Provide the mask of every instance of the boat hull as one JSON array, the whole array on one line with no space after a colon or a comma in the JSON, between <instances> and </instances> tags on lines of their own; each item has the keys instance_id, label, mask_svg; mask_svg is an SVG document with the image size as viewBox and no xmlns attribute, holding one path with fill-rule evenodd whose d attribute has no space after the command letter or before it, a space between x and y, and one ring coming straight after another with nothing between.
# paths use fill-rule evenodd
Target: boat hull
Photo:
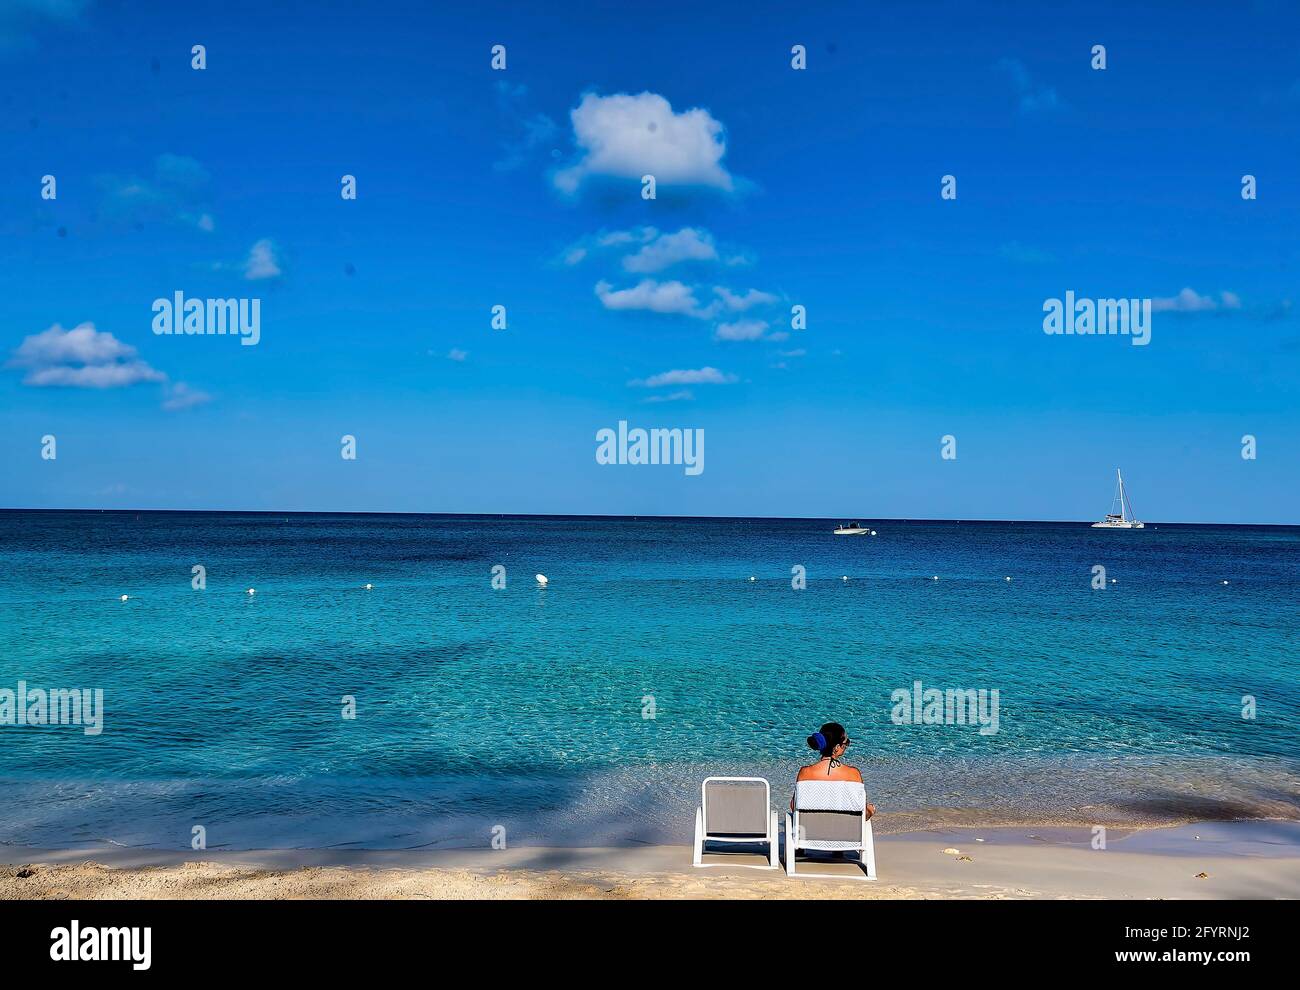
<instances>
[{"instance_id":1,"label":"boat hull","mask_svg":"<svg viewBox=\"0 0 1300 990\"><path fill-rule=\"evenodd\" d=\"M1098 522L1091 525L1091 528L1114 529L1144 529L1144 523L1140 522Z\"/></svg>"}]
</instances>

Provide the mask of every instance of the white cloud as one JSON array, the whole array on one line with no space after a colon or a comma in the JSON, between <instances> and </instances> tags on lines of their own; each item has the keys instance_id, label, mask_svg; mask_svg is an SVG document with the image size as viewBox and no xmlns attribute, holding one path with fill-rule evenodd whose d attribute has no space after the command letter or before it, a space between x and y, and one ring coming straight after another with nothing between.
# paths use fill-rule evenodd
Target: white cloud
<instances>
[{"instance_id":1,"label":"white cloud","mask_svg":"<svg viewBox=\"0 0 1300 990\"><path fill-rule=\"evenodd\" d=\"M264 238L255 243L250 250L249 256L244 267L245 278L251 280L260 280L277 278L282 274L275 247L272 241Z\"/></svg>"},{"instance_id":2,"label":"white cloud","mask_svg":"<svg viewBox=\"0 0 1300 990\"><path fill-rule=\"evenodd\" d=\"M1023 113L1054 110L1061 104L1055 88L1043 85L1034 79L1023 62L1014 58L1001 58L994 67L1007 75L1017 96L1020 109Z\"/></svg>"},{"instance_id":3,"label":"white cloud","mask_svg":"<svg viewBox=\"0 0 1300 990\"><path fill-rule=\"evenodd\" d=\"M715 339L725 341L750 341L763 339L769 324L763 320L746 319L730 323L722 323L717 326L715 333Z\"/></svg>"},{"instance_id":4,"label":"white cloud","mask_svg":"<svg viewBox=\"0 0 1300 990\"><path fill-rule=\"evenodd\" d=\"M659 236L659 231L651 226L645 226L632 231L616 231L603 234L597 238L597 243L603 247L625 245L635 243L645 243Z\"/></svg>"},{"instance_id":5,"label":"white cloud","mask_svg":"<svg viewBox=\"0 0 1300 990\"><path fill-rule=\"evenodd\" d=\"M154 158L152 178L144 179L136 175L97 175L94 180L102 194L99 210L100 218L113 225L132 226L159 224L194 227L205 232L215 230L215 220L208 209L210 176L201 163L190 157L165 153Z\"/></svg>"},{"instance_id":6,"label":"white cloud","mask_svg":"<svg viewBox=\"0 0 1300 990\"><path fill-rule=\"evenodd\" d=\"M707 312L702 311L692 289L679 281L660 282L653 279L644 279L635 286L625 289L614 289L612 285L602 280L595 285L595 293L608 310L645 310L658 313L687 315L699 318L707 317Z\"/></svg>"},{"instance_id":7,"label":"white cloud","mask_svg":"<svg viewBox=\"0 0 1300 990\"><path fill-rule=\"evenodd\" d=\"M627 271L637 273L653 273L684 261L704 261L715 260L719 257L711 236L707 231L686 227L672 234L663 234L645 244L634 254L627 256L623 259L623 266Z\"/></svg>"},{"instance_id":8,"label":"white cloud","mask_svg":"<svg viewBox=\"0 0 1300 990\"><path fill-rule=\"evenodd\" d=\"M796 358L805 356L807 352L806 349L799 348L780 352L780 356L786 358Z\"/></svg>"},{"instance_id":9,"label":"white cloud","mask_svg":"<svg viewBox=\"0 0 1300 990\"><path fill-rule=\"evenodd\" d=\"M563 263L568 266L576 265L586 259L594 249L600 249L646 243L658 237L660 232L652 226L644 226L633 230L605 232L587 236L567 248L562 258Z\"/></svg>"},{"instance_id":10,"label":"white cloud","mask_svg":"<svg viewBox=\"0 0 1300 990\"><path fill-rule=\"evenodd\" d=\"M141 382L162 382L167 376L136 357L136 349L116 339L111 333L97 331L92 323L85 322L67 331L57 323L40 333L26 337L9 359L8 366L27 369L24 384L40 387L59 386L103 389L127 386Z\"/></svg>"},{"instance_id":11,"label":"white cloud","mask_svg":"<svg viewBox=\"0 0 1300 990\"><path fill-rule=\"evenodd\" d=\"M777 296L755 289L751 289L742 294L737 294L722 286L715 286L713 290L715 294L726 308L735 311L744 311L756 305L764 305L773 303L777 301Z\"/></svg>"},{"instance_id":12,"label":"white cloud","mask_svg":"<svg viewBox=\"0 0 1300 990\"><path fill-rule=\"evenodd\" d=\"M528 108L529 98L527 86L522 84L515 85L499 80L496 85L498 109L505 120L505 132L512 132L510 138L502 143L502 157L493 164L498 171L509 171L523 165L546 145L552 143L561 129L549 116L539 112L531 112Z\"/></svg>"},{"instance_id":13,"label":"white cloud","mask_svg":"<svg viewBox=\"0 0 1300 990\"><path fill-rule=\"evenodd\" d=\"M643 380L632 380L629 385L653 388L671 385L728 384L738 381L736 376L724 373L710 366L697 369L676 369L660 373Z\"/></svg>"},{"instance_id":14,"label":"white cloud","mask_svg":"<svg viewBox=\"0 0 1300 990\"><path fill-rule=\"evenodd\" d=\"M621 264L625 271L640 274L652 274L682 262L723 262L711 233L703 228L684 227L673 233L662 233L654 226L643 226L632 230L605 231L582 238L564 251L561 260L567 266L576 265L600 250L618 248L638 248L631 253L623 256ZM736 259L729 258L724 261L729 265L736 263Z\"/></svg>"},{"instance_id":15,"label":"white cloud","mask_svg":"<svg viewBox=\"0 0 1300 990\"><path fill-rule=\"evenodd\" d=\"M97 331L92 323L86 322L66 331L57 323L41 333L28 336L14 352L12 363L21 366L31 366L64 363L100 364L135 355L135 349L119 341L110 333Z\"/></svg>"},{"instance_id":16,"label":"white cloud","mask_svg":"<svg viewBox=\"0 0 1300 990\"><path fill-rule=\"evenodd\" d=\"M166 394L161 407L167 411L177 411L198 406L211 401L213 397L205 392L194 388L183 382L178 382L166 390Z\"/></svg>"},{"instance_id":17,"label":"white cloud","mask_svg":"<svg viewBox=\"0 0 1300 990\"><path fill-rule=\"evenodd\" d=\"M720 164L726 148L722 124L704 109L696 108L677 113L666 98L648 91L635 96L624 93L603 97L589 92L570 114L576 143L583 155L575 165L556 172L552 181L564 193L574 194L589 176L608 176L639 181L644 174L654 175L658 184L701 185L730 191L734 186L732 175Z\"/></svg>"},{"instance_id":18,"label":"white cloud","mask_svg":"<svg viewBox=\"0 0 1300 990\"><path fill-rule=\"evenodd\" d=\"M141 361L100 365L74 366L55 366L30 370L24 380L25 384L40 387L58 386L101 389L123 387L146 381L164 381L166 376Z\"/></svg>"},{"instance_id":19,"label":"white cloud","mask_svg":"<svg viewBox=\"0 0 1300 990\"><path fill-rule=\"evenodd\" d=\"M680 390L675 392L664 394L658 394L649 396L642 401L647 403L657 403L683 401L691 401L694 397L692 392L688 390Z\"/></svg>"},{"instance_id":20,"label":"white cloud","mask_svg":"<svg viewBox=\"0 0 1300 990\"><path fill-rule=\"evenodd\" d=\"M448 359L457 362L464 362L468 357L468 352L464 350L456 348L452 348L446 355Z\"/></svg>"},{"instance_id":21,"label":"white cloud","mask_svg":"<svg viewBox=\"0 0 1300 990\"><path fill-rule=\"evenodd\" d=\"M1215 311L1219 309L1239 309L1241 305L1239 297L1233 292L1222 292L1218 301L1210 295L1201 295L1189 287L1185 287L1174 297L1152 299L1152 310L1157 311L1191 313Z\"/></svg>"}]
</instances>

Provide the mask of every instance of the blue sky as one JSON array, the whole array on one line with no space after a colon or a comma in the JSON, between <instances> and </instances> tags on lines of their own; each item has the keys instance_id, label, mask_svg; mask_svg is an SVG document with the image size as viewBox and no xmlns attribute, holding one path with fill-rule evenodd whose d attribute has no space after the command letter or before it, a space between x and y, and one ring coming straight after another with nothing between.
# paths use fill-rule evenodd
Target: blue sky
<instances>
[{"instance_id":1,"label":"blue sky","mask_svg":"<svg viewBox=\"0 0 1300 990\"><path fill-rule=\"evenodd\" d=\"M777 4L583 4L581 14L486 2L440 12L427 3L276 4L2 0L0 13L0 506L1067 519L1097 518L1109 507L1114 467L1123 466L1139 516L1159 521L1300 522L1298 250L1300 222L1300 13L1290 4ZM597 465L595 432L618 424L705 430L706 470ZM261 299L261 340L154 335L152 302L174 294ZM1152 340L1044 335L1042 305L1065 295L1153 299ZM641 198L642 172L658 173L657 199ZM339 457L343 434L357 437L357 460ZM1257 176L1258 199L1241 198L1242 175ZM940 199L941 176L956 176L957 199ZM492 306L507 307L508 330L491 329ZM1240 457L1242 435L1257 437L1258 459ZM790 328L791 306L807 307L807 329ZM342 175L357 177L357 199L340 198ZM57 460L40 458L45 434L57 436ZM807 46L807 69L790 67L794 44ZM207 68L191 69L193 44L206 45ZM1091 68L1093 45L1106 45L1106 70ZM957 459L939 457L946 434L957 437ZM506 70L490 68L495 44L506 45ZM57 199L42 199L42 175L56 177Z\"/></svg>"}]
</instances>

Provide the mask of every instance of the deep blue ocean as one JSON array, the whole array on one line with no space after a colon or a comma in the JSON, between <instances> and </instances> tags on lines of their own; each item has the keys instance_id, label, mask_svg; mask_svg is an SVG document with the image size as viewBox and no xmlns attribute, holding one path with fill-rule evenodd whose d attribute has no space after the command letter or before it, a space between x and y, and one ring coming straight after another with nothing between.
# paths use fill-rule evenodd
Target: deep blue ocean
<instances>
[{"instance_id":1,"label":"deep blue ocean","mask_svg":"<svg viewBox=\"0 0 1300 990\"><path fill-rule=\"evenodd\" d=\"M1158 525L1142 531L1096 531L1083 524L871 521L876 537L834 537L835 520L786 520L2 511L0 518L0 688L102 688L103 732L93 736L71 725L0 725L0 843L57 847L103 843L188 850L197 824L211 849L294 847L419 848L486 845L499 824L512 844L565 845L689 840L700 779L724 772L769 777L777 805L786 801L809 734L827 719L846 724L883 832L957 824L1116 824L1300 816L1300 528ZM999 731L982 735L974 725L895 725L891 692L923 687L999 691ZM206 589L192 588L192 566L206 568ZM806 569L806 589L791 588L794 566ZM492 588L493 565L505 567L506 588ZM1106 567L1106 589L1094 589L1094 565ZM344 696L355 697L355 718L343 718Z\"/></svg>"}]
</instances>

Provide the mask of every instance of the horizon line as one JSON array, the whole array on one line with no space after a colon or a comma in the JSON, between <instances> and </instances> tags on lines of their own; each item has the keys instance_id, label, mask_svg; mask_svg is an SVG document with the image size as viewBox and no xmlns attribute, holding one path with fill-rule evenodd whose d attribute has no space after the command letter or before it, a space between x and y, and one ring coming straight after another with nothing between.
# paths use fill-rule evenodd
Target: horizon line
<instances>
[{"instance_id":1,"label":"horizon line","mask_svg":"<svg viewBox=\"0 0 1300 990\"><path fill-rule=\"evenodd\" d=\"M424 512L381 510L360 510L133 508L63 508L2 506L0 513L42 512L59 513L110 513L121 514L158 513L232 515L367 516L401 516L445 518L547 519L637 520L642 519L674 520L827 522L848 520L893 523L944 523L1090 525L1097 520L1048 519L963 518L838 516L693 515L606 513L448 512ZM1150 528L1161 526L1189 526L1255 528L1300 528L1300 523L1155 521L1145 523Z\"/></svg>"}]
</instances>

